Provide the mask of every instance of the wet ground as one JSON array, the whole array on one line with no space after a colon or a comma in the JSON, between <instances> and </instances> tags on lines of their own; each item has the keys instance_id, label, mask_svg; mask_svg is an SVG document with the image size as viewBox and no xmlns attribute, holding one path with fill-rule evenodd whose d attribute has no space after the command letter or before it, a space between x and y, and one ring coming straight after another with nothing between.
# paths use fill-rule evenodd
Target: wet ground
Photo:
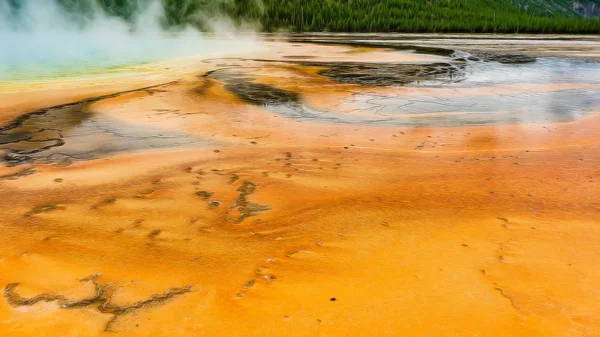
<instances>
[{"instance_id":1,"label":"wet ground","mask_svg":"<svg viewBox=\"0 0 600 337\"><path fill-rule=\"evenodd\" d=\"M506 86L524 84L600 84L600 69L595 62L546 57L538 58L515 54L495 54L488 51L467 52L439 48L435 49L405 45L401 48L391 44L396 49L444 56L447 62L421 63L318 62L305 61L302 55L286 55L286 61L253 60L256 64L244 66L244 59L209 60L218 67L203 76L223 83L223 88L245 101L286 117L303 121L344 124L414 127L446 127L472 125L495 125L546 122L569 122L595 114L600 104L599 88L563 89L552 91L514 93L494 95L485 94L461 95L459 89L487 86ZM0 130L0 147L4 152L3 161L9 165L25 164L33 161L48 163L99 158L114 153L152 149L201 146L210 142L184 133L164 130L156 126L136 126L117 121L105 116L86 111L91 103L114 97L110 96L34 111L17 118ZM412 95L408 97L373 93L361 93L359 89L337 102L332 109L316 109L299 93L260 83L261 74L269 70L294 72L298 68L318 68L317 75L326 77L335 83L374 87L457 88L457 97ZM335 44L390 46L388 41L357 41L335 40ZM177 109L156 109L166 114L177 113ZM155 92L157 88L144 90Z\"/></svg>"},{"instance_id":2,"label":"wet ground","mask_svg":"<svg viewBox=\"0 0 600 337\"><path fill-rule=\"evenodd\" d=\"M18 117L0 129L0 149L3 153L2 160L6 165L11 166L30 163L57 163L68 164L74 161L89 160L106 156L116 153L165 148L192 147L207 145L208 141L179 132L175 132L162 129L158 126L151 126L141 127L121 122L89 111L89 106L94 103L120 95L116 94L86 100L27 113ZM148 93L153 93L161 89L158 87L138 90ZM174 110L159 111L171 114Z\"/></svg>"},{"instance_id":3,"label":"wet ground","mask_svg":"<svg viewBox=\"0 0 600 337\"><path fill-rule=\"evenodd\" d=\"M103 83L102 95L91 95L94 82L63 83L66 89L29 90L16 85L0 106L0 197L0 281L4 296L0 307L0 335L21 336L302 336L317 335L438 336L595 336L600 328L600 287L598 238L600 213L600 66L591 55L600 54L600 41L593 37L573 38L371 35L290 36L291 43L267 35L261 52L160 64L136 89ZM168 80L156 85L157 75Z\"/></svg>"}]
</instances>

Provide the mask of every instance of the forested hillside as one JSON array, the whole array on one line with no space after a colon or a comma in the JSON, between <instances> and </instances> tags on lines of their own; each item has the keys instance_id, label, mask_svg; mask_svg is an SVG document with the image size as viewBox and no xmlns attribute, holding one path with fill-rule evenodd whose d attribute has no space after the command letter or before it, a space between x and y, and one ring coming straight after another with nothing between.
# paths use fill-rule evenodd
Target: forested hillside
<instances>
[{"instance_id":1,"label":"forested hillside","mask_svg":"<svg viewBox=\"0 0 600 337\"><path fill-rule=\"evenodd\" d=\"M536 15L547 16L585 17L600 17L600 2L596 0L583 0L579 1L571 0L509 0L512 4L522 10L527 11Z\"/></svg>"},{"instance_id":2,"label":"forested hillside","mask_svg":"<svg viewBox=\"0 0 600 337\"><path fill-rule=\"evenodd\" d=\"M204 30L209 29L209 22L220 16L232 17L236 22L254 22L265 31L294 31L298 32L319 31L344 32L454 32L477 33L600 33L600 0L375 0L161 0L167 13L162 23L169 28L185 24L192 24ZM80 15L84 17L91 1L95 1L109 14L129 18L148 0L48 0L59 2L73 14L73 21ZM0 0L8 4L17 12L20 0Z\"/></svg>"},{"instance_id":3,"label":"forested hillside","mask_svg":"<svg viewBox=\"0 0 600 337\"><path fill-rule=\"evenodd\" d=\"M547 1L544 6L539 5L542 0L528 2L521 0L517 3L509 0L337 0L325 1L321 0L265 0L264 14L261 18L264 29L271 30L285 28L297 31L336 31L359 32L426 32L545 33L600 33L600 20L593 18L583 18L572 11L567 12Z\"/></svg>"}]
</instances>

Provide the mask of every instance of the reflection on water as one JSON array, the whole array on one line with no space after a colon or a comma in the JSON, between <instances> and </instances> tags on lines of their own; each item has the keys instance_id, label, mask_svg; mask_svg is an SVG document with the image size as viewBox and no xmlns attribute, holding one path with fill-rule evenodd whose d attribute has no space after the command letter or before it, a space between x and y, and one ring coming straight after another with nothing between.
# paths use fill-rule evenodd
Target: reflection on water
<instances>
[{"instance_id":1,"label":"reflection on water","mask_svg":"<svg viewBox=\"0 0 600 337\"><path fill-rule=\"evenodd\" d=\"M317 73L339 84L340 90L344 90L343 84L358 85L370 92L372 87L399 86L417 88L454 89L452 96L431 94L425 95L398 96L392 92L361 93L359 88L351 88L354 94L337 102L331 110L316 109L298 93L288 91L286 96L295 98L281 101L259 98L277 94L281 96L282 88L260 84L260 88L252 88L251 84L262 76L253 68L237 67L234 72L230 69L215 72L210 76L226 83L226 88L247 102L263 106L268 110L290 118L325 123L421 127L510 124L549 122L568 122L588 116L600 108L600 88L584 88L555 90L545 87L534 89L521 89L523 85L545 85L566 84L589 85L600 84L600 63L553 58L525 59L515 56L517 63L509 63L509 57L487 57L494 60L501 58L502 62L473 57L470 53L457 52L445 63L417 64L305 62L299 65L323 68ZM467 89L489 87L488 91L474 95ZM495 87L510 87L511 94L502 89L496 91ZM336 90L335 86L328 85L329 92Z\"/></svg>"},{"instance_id":2,"label":"reflection on water","mask_svg":"<svg viewBox=\"0 0 600 337\"><path fill-rule=\"evenodd\" d=\"M42 110L25 115L15 120L7 126L0 129L0 149L1 159L9 165L13 165L32 161L41 162L61 162L68 163L72 161L93 159L109 154L129 151L188 146L200 146L208 143L193 137L177 132L167 131L158 127L153 127L134 125L115 120L109 117L89 112L87 108L90 102L84 102Z\"/></svg>"},{"instance_id":3,"label":"reflection on water","mask_svg":"<svg viewBox=\"0 0 600 337\"><path fill-rule=\"evenodd\" d=\"M592 86L600 83L600 67L599 63L553 58L532 58L527 56L453 51L429 63L340 62L310 61L299 55L286 55L284 59L254 60L239 58L204 60L215 65L216 69L203 76L210 81L220 82L225 90L235 95L247 104L257 105L279 115L294 119L320 123L410 127L447 127L555 122L570 122L590 115L600 108L600 89ZM110 153L157 148L167 148L206 144L202 141L184 132L166 131L160 127L129 125L86 110L87 105L107 97L100 97L88 101L32 112L15 120L0 130L0 154L6 163L15 164L31 161L50 162L93 159ZM343 92L348 93L328 100L327 108L315 108L302 90L312 86L323 86L323 93ZM428 88L427 94L404 95L390 87ZM544 85L575 84L583 87L553 89ZM412 48L422 53L443 54L438 50ZM283 73L274 81L265 80L272 73ZM487 91L473 92L468 90L486 87ZM537 85L538 89L524 88L523 85Z\"/></svg>"},{"instance_id":4,"label":"reflection on water","mask_svg":"<svg viewBox=\"0 0 600 337\"><path fill-rule=\"evenodd\" d=\"M538 84L568 83L591 84L600 84L600 64L594 62L590 62L578 60L570 60L555 58L538 58L536 62L523 64L504 64L496 62L469 62L464 80L450 84L450 86L457 87L496 86L505 85Z\"/></svg>"},{"instance_id":5,"label":"reflection on water","mask_svg":"<svg viewBox=\"0 0 600 337\"><path fill-rule=\"evenodd\" d=\"M559 83L600 83L600 68L597 62L574 59L565 59L557 57L542 57L536 58L522 54L523 51L533 51L540 47L533 41L538 40L550 39L559 44L553 48L564 53L573 52L580 49L595 48L595 45L585 41L585 37L577 37L575 41L570 41L569 37L560 38L528 37L526 42L514 38L514 46L507 45L507 39L498 37L498 41L491 40L487 37L470 36L464 40L457 40L452 44L444 43L444 39L439 36L428 34L424 36L393 36L373 34L368 35L369 39L359 39L358 36L338 34L325 38L317 35L314 39L309 36L298 39L303 42L322 43L383 48L390 48L403 51L444 56L449 60L465 60L469 66L465 68L467 75L462 82L453 82L453 86L499 85L522 84L529 83L536 84ZM476 45L482 45L489 49L494 43L506 47L501 50L483 51L461 51L461 47L472 47L473 42ZM434 82L424 82L417 85L439 85ZM458 38L444 35L444 38ZM568 47L577 46L574 50ZM444 81L445 86L450 84Z\"/></svg>"},{"instance_id":6,"label":"reflection on water","mask_svg":"<svg viewBox=\"0 0 600 337\"><path fill-rule=\"evenodd\" d=\"M600 107L600 88L598 89L578 89L562 90L553 92L506 94L486 96L436 97L387 97L357 94L350 100L344 102L339 106L347 111L343 114L316 110L301 104L275 105L266 105L267 109L291 118L312 121L347 124L380 125L412 127L445 127L471 125L515 124L537 122L569 122L593 113Z\"/></svg>"}]
</instances>

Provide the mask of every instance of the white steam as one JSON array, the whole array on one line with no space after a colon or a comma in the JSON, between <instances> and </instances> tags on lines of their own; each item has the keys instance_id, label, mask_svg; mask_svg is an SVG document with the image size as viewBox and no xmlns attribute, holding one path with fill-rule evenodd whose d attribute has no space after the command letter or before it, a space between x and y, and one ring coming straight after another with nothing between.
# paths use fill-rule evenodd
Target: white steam
<instances>
[{"instance_id":1,"label":"white steam","mask_svg":"<svg viewBox=\"0 0 600 337\"><path fill-rule=\"evenodd\" d=\"M237 40L231 26L224 20L213 20L214 26L218 27L219 39L209 38L192 28L184 27L175 32L167 32L160 26L165 14L160 0L141 0L136 5L137 9L129 20L109 15L97 5L94 0L88 0L88 10L84 14L74 15L65 11L55 0L18 0L21 7L17 12L10 8L6 0L0 0L0 80L14 80L55 76L63 74L83 73L109 67L201 54L207 55L250 48L254 45L249 39Z\"/></svg>"}]
</instances>

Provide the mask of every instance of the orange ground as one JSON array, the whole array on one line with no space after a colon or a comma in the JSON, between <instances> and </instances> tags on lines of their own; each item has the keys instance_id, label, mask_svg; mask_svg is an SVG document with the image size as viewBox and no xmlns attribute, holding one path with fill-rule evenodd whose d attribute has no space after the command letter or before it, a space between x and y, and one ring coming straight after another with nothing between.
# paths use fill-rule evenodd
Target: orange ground
<instances>
[{"instance_id":1,"label":"orange ground","mask_svg":"<svg viewBox=\"0 0 600 337\"><path fill-rule=\"evenodd\" d=\"M197 62L195 69L155 94L135 93L95 103L90 109L131 123L155 125L207 138L220 146L126 154L66 166L35 165L35 174L15 180L0 180L0 287L20 283L0 303L0 336L565 336L597 336L600 332L600 209L600 114L572 123L453 128L409 128L322 124L294 121L239 101L214 80L195 77L214 65ZM310 105L325 108L354 91L367 90L384 95L460 95L472 90L363 88L336 84L315 74L314 69L296 66L267 70L259 81L303 93ZM270 209L237 222L243 210L238 198L247 182L256 188L244 198ZM71 302L95 297L94 281L107 289L100 303L72 308L61 308L59 294ZM478 89L484 94L555 90L551 85ZM328 47L329 56L370 58L371 49L354 53L344 47ZM45 294L56 299L15 306L15 293L23 299ZM144 300L190 285L189 291L141 305ZM415 62L390 51L376 51L398 61ZM128 309L116 314L98 308L103 305ZM21 106L5 104L5 113L16 114ZM286 54L294 55L291 46L272 44ZM156 109L178 109L177 114L157 114ZM2 168L0 175L12 174L22 168ZM215 210L208 207L211 199L222 202ZM206 201L198 191L213 192ZM96 281L81 279L100 273ZM318 53L307 45L302 52Z\"/></svg>"}]
</instances>

